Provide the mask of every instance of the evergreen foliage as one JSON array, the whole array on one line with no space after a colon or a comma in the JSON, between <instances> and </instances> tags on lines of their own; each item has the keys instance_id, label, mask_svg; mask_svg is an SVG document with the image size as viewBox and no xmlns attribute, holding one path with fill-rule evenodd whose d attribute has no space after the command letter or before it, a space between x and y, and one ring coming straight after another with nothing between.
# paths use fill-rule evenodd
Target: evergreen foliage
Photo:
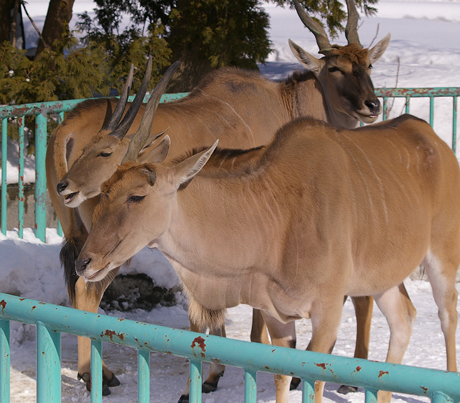
<instances>
[{"instance_id":1,"label":"evergreen foliage","mask_svg":"<svg viewBox=\"0 0 460 403\"><path fill-rule=\"evenodd\" d=\"M98 95L108 95L111 89L120 89L132 62L137 67L136 76L143 77L147 54L154 55L154 72L151 87L155 85L161 73L172 61L180 59L183 63L175 79L186 81L186 87L175 90L189 90L204 75L212 69L224 66L235 66L250 69L257 69L257 63L263 63L270 52L270 43L267 30L269 26L268 16L261 7L262 0L95 0L97 5L95 22L85 13L80 16L79 30L84 36L78 40L66 29L61 40L50 49L45 49L42 56L31 62L25 55L25 51L13 48L7 41L0 45L0 104L17 104L64 99L86 98ZM310 13L323 21L333 36L343 29L341 24L346 17L345 7L337 0L300 0ZM378 0L356 0L368 14L374 10L371 6ZM131 18L131 24L125 28L121 26L122 16L127 13ZM282 6L292 6L292 0L269 0ZM134 92L138 87L141 80L134 80Z\"/></svg>"},{"instance_id":2,"label":"evergreen foliage","mask_svg":"<svg viewBox=\"0 0 460 403\"><path fill-rule=\"evenodd\" d=\"M141 78L134 81L133 90L137 90L145 71L147 55L152 54L154 58L154 67L150 88L154 86L161 76L161 70L169 64L170 52L165 41L161 37L162 29L153 25L147 36L141 36L134 32L129 32L122 36L111 35L87 37L81 43L72 33L66 32L54 50L45 49L39 59L32 61L27 58L24 50L16 49L6 40L0 47L0 104L18 104L68 99L77 99L93 97L99 95L108 96L111 89L120 90L128 74L131 63L136 66L135 77Z\"/></svg>"},{"instance_id":3,"label":"evergreen foliage","mask_svg":"<svg viewBox=\"0 0 460 403\"><path fill-rule=\"evenodd\" d=\"M298 0L305 8L310 15L315 18L327 28L331 37L333 38L337 36L339 32L343 32L345 28L341 25L347 19L347 10L345 5L338 0ZM378 0L355 0L358 8L361 7L367 16L375 14L377 10L373 5L377 4ZM293 0L266 0L279 5L293 7Z\"/></svg>"},{"instance_id":4,"label":"evergreen foliage","mask_svg":"<svg viewBox=\"0 0 460 403\"><path fill-rule=\"evenodd\" d=\"M271 51L268 35L269 20L268 16L262 9L258 0L193 0L184 2L182 7L178 1L178 7L171 12L171 31L168 41L173 52L179 53L184 49L193 49L196 58L207 60L212 68L227 66L235 66L248 69L257 69L257 63L263 63Z\"/></svg>"}]
</instances>

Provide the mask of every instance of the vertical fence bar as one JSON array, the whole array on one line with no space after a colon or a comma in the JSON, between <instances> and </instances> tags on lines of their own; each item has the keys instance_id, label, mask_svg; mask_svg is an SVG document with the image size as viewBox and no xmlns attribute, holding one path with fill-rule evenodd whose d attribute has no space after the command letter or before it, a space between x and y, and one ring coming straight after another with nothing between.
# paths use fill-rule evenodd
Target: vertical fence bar
<instances>
[{"instance_id":1,"label":"vertical fence bar","mask_svg":"<svg viewBox=\"0 0 460 403\"><path fill-rule=\"evenodd\" d=\"M54 331L49 328L42 322L37 322L36 326L37 330L37 403L57 403L61 401L61 333Z\"/></svg>"},{"instance_id":2,"label":"vertical fence bar","mask_svg":"<svg viewBox=\"0 0 460 403\"><path fill-rule=\"evenodd\" d=\"M23 115L19 119L19 144L18 167L18 235L21 240L23 238L24 220L24 157L24 125L25 119Z\"/></svg>"},{"instance_id":3,"label":"vertical fence bar","mask_svg":"<svg viewBox=\"0 0 460 403\"><path fill-rule=\"evenodd\" d=\"M0 402L5 403L10 403L10 321L6 320L0 319Z\"/></svg>"},{"instance_id":4,"label":"vertical fence bar","mask_svg":"<svg viewBox=\"0 0 460 403\"><path fill-rule=\"evenodd\" d=\"M257 401L257 387L256 380L257 372L253 371L246 370L245 373L244 377L245 385L245 392L244 403L256 403Z\"/></svg>"},{"instance_id":5,"label":"vertical fence bar","mask_svg":"<svg viewBox=\"0 0 460 403\"><path fill-rule=\"evenodd\" d=\"M457 103L458 97L453 97L453 120L452 145L452 149L454 153L454 155L456 155L457 137Z\"/></svg>"},{"instance_id":6,"label":"vertical fence bar","mask_svg":"<svg viewBox=\"0 0 460 403\"><path fill-rule=\"evenodd\" d=\"M383 111L382 120L386 121L388 117L387 115L388 101L388 97L383 97Z\"/></svg>"},{"instance_id":7,"label":"vertical fence bar","mask_svg":"<svg viewBox=\"0 0 460 403\"><path fill-rule=\"evenodd\" d=\"M7 227L7 128L8 118L2 118L2 134L1 138L2 146L1 150L2 150L2 171L1 194L1 230L3 235L6 235Z\"/></svg>"},{"instance_id":8,"label":"vertical fence bar","mask_svg":"<svg viewBox=\"0 0 460 403\"><path fill-rule=\"evenodd\" d=\"M378 391L376 390L370 390L366 389L365 392L365 403L377 403L377 397Z\"/></svg>"},{"instance_id":9,"label":"vertical fence bar","mask_svg":"<svg viewBox=\"0 0 460 403\"><path fill-rule=\"evenodd\" d=\"M302 379L302 403L313 403L315 399L315 381L309 381L304 379L303 381Z\"/></svg>"},{"instance_id":10,"label":"vertical fence bar","mask_svg":"<svg viewBox=\"0 0 460 403\"><path fill-rule=\"evenodd\" d=\"M58 217L57 222L57 234L62 237L63 236L63 232L61 223ZM63 122L64 118L64 112L61 112L59 113L58 124L60 124Z\"/></svg>"},{"instance_id":11,"label":"vertical fence bar","mask_svg":"<svg viewBox=\"0 0 460 403\"><path fill-rule=\"evenodd\" d=\"M91 342L91 403L101 403L102 401L102 345L102 341L92 339Z\"/></svg>"},{"instance_id":12,"label":"vertical fence bar","mask_svg":"<svg viewBox=\"0 0 460 403\"><path fill-rule=\"evenodd\" d=\"M35 167L36 171L35 194L35 236L43 242L46 242L46 185L45 164L47 135L47 118L46 114L42 113L36 116L35 125Z\"/></svg>"},{"instance_id":13,"label":"vertical fence bar","mask_svg":"<svg viewBox=\"0 0 460 403\"><path fill-rule=\"evenodd\" d=\"M410 113L410 98L411 100L410 96L407 96L406 99L405 109L405 113Z\"/></svg>"},{"instance_id":14,"label":"vertical fence bar","mask_svg":"<svg viewBox=\"0 0 460 403\"><path fill-rule=\"evenodd\" d=\"M197 360L190 360L190 380L189 399L190 403L202 403L202 384L201 386L202 378L202 365L201 361Z\"/></svg>"},{"instance_id":15,"label":"vertical fence bar","mask_svg":"<svg viewBox=\"0 0 460 403\"><path fill-rule=\"evenodd\" d=\"M63 232L61 224L59 218L57 221L57 234L62 237L63 236Z\"/></svg>"},{"instance_id":16,"label":"vertical fence bar","mask_svg":"<svg viewBox=\"0 0 460 403\"><path fill-rule=\"evenodd\" d=\"M438 392L434 392L431 398L431 402L434 403L453 403L454 401L454 400L442 392L440 391L436 391Z\"/></svg>"},{"instance_id":17,"label":"vertical fence bar","mask_svg":"<svg viewBox=\"0 0 460 403\"><path fill-rule=\"evenodd\" d=\"M148 351L138 350L138 403L149 403L150 399L150 354Z\"/></svg>"},{"instance_id":18,"label":"vertical fence bar","mask_svg":"<svg viewBox=\"0 0 460 403\"><path fill-rule=\"evenodd\" d=\"M433 127L434 121L434 97L430 97L430 117L429 122L432 127Z\"/></svg>"}]
</instances>

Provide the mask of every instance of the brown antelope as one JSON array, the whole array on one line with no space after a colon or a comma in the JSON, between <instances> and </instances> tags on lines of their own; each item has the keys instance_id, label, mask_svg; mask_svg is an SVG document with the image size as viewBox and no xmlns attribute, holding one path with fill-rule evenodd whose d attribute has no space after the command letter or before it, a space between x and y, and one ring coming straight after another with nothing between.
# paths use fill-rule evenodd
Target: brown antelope
<instances>
[{"instance_id":1,"label":"brown antelope","mask_svg":"<svg viewBox=\"0 0 460 403\"><path fill-rule=\"evenodd\" d=\"M454 154L427 123L408 114L390 121L355 130L339 129L309 118L300 118L282 127L269 146L243 151L222 150L214 152L217 142L210 148L168 164L161 163L169 143L168 136L160 143L151 163L136 164L136 151L128 153L125 162L103 186L101 202L95 209L91 231L76 263L76 272L87 281L99 281L145 246L158 248L169 260L180 277L190 301L189 315L198 326L220 328L224 322L226 308L247 304L261 311L274 345L291 347L295 338L294 320L301 318L312 318L312 334L308 350L329 354L335 342L341 317L344 296L372 295L389 324L390 334L387 362L400 363L409 341L416 312L401 283L422 261L430 281L446 343L447 370L457 371L456 357L457 295L455 279L460 260L460 169ZM279 375L275 377L277 403L288 402L289 377ZM315 402L321 402L324 384L317 382ZM379 402L390 402L391 393L379 392Z\"/></svg>"},{"instance_id":2,"label":"brown antelope","mask_svg":"<svg viewBox=\"0 0 460 403\"><path fill-rule=\"evenodd\" d=\"M389 42L389 35L370 49L362 49L357 34L357 14L354 2L348 1L349 17L347 25L349 44L343 47L330 45L323 28L306 15L301 6L296 3L297 11L306 25L315 35L323 58L318 60L291 42L291 47L298 58L311 72L298 72L284 82L278 83L268 81L257 73L234 69L221 69L210 74L185 98L180 101L159 105L153 124L152 134L168 129L173 142L167 158L174 158L195 147L210 146L218 136L222 146L228 148L249 148L266 144L272 139L277 128L297 117L310 116L327 121L336 126L354 128L359 121L370 122L375 120L381 109L370 79L370 66L382 56ZM132 78L131 73L125 85L126 90L120 101L104 99L86 101L77 106L51 136L46 159L48 189L54 207L62 224L65 240L61 253L70 300L75 308L96 312L105 289L116 275L116 271L99 283L87 285L75 275L74 262L88 235L95 206L98 202L101 184L110 177L120 163L135 129L139 125L144 107L139 103L145 93L149 77L147 73L138 98L129 109L123 122L118 124L127 106L126 100ZM368 298L353 298L357 310L358 324L357 357L366 358L367 354L372 303ZM78 372L90 388L90 340L79 337ZM110 393L108 386L117 386L118 380L104 364L104 395ZM260 314L256 312L254 318L255 325L251 340L264 340ZM207 381L209 385L216 385L221 368L212 371ZM140 159L147 157L152 144L150 141L141 153Z\"/></svg>"}]
</instances>

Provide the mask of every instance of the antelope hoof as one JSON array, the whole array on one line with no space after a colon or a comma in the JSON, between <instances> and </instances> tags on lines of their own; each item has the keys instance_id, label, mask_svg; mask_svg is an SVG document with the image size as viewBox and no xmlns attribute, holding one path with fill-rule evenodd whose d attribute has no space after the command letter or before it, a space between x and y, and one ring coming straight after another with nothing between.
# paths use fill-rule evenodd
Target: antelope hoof
<instances>
[{"instance_id":1,"label":"antelope hoof","mask_svg":"<svg viewBox=\"0 0 460 403\"><path fill-rule=\"evenodd\" d=\"M341 394L346 395L349 393L355 393L358 391L358 387L346 385L341 385L343 386L340 386L337 392Z\"/></svg>"},{"instance_id":2,"label":"antelope hoof","mask_svg":"<svg viewBox=\"0 0 460 403\"><path fill-rule=\"evenodd\" d=\"M107 380L103 378L102 390L102 394L103 396L107 396L111 394L111 392L109 388L109 386L117 386L121 384L114 374L112 378L109 382ZM87 372L82 375L79 372L77 375L77 379L82 381L85 382L86 388L88 392L91 392L92 385L91 384L91 377L90 373Z\"/></svg>"},{"instance_id":3,"label":"antelope hoof","mask_svg":"<svg viewBox=\"0 0 460 403\"><path fill-rule=\"evenodd\" d=\"M181 395L179 400L178 403L189 403L189 395Z\"/></svg>"},{"instance_id":4,"label":"antelope hoof","mask_svg":"<svg viewBox=\"0 0 460 403\"><path fill-rule=\"evenodd\" d=\"M301 379L299 378L293 377L291 381L290 388L290 390L296 390L300 384L301 383Z\"/></svg>"},{"instance_id":5,"label":"antelope hoof","mask_svg":"<svg viewBox=\"0 0 460 403\"><path fill-rule=\"evenodd\" d=\"M202 393L208 393L213 392L217 389L218 383L220 379L224 374L224 372L222 372L217 375L216 380L215 382L205 381L202 386Z\"/></svg>"},{"instance_id":6,"label":"antelope hoof","mask_svg":"<svg viewBox=\"0 0 460 403\"><path fill-rule=\"evenodd\" d=\"M110 380L103 375L103 383L109 387L115 387L120 385L121 384L117 377L112 372L112 376Z\"/></svg>"},{"instance_id":7,"label":"antelope hoof","mask_svg":"<svg viewBox=\"0 0 460 403\"><path fill-rule=\"evenodd\" d=\"M207 393L214 392L217 388L218 385L218 381L214 383L209 382L205 381L202 386L202 393Z\"/></svg>"}]
</instances>

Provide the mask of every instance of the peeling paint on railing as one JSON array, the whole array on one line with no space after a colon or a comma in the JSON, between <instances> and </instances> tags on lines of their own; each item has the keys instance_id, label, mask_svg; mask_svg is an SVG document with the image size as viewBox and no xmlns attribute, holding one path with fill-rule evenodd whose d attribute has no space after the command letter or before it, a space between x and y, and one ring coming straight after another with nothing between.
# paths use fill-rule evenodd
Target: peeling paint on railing
<instances>
[{"instance_id":1,"label":"peeling paint on railing","mask_svg":"<svg viewBox=\"0 0 460 403\"><path fill-rule=\"evenodd\" d=\"M296 376L303 380L303 403L314 401L314 380L359 386L366 390L366 402L375 400L378 389L429 397L435 403L460 401L460 373L435 370L350 358L234 340L128 320L121 321L117 318L39 302L0 293L0 375L0 402L9 403L9 320L18 321L37 326L37 397L44 402L60 402L60 336L61 332L92 338L92 371L99 374L102 370L102 342L109 342L138 349L138 402L149 402L149 353L154 351L188 358L191 362L190 375L190 402L195 403L201 401L201 365L203 361L245 368L245 403L256 403L256 372L261 371ZM96 377L93 384L91 402L102 402L102 380Z\"/></svg>"}]
</instances>

